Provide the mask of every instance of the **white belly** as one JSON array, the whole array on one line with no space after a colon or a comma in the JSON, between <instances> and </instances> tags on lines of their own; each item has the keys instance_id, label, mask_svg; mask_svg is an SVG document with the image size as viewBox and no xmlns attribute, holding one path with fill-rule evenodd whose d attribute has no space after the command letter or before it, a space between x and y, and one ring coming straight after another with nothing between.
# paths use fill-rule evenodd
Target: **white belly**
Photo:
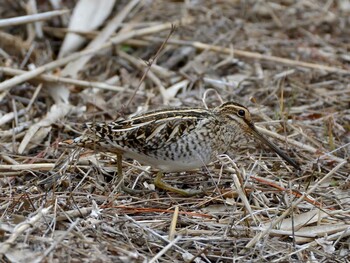
<instances>
[{"instance_id":1,"label":"white belly","mask_svg":"<svg viewBox=\"0 0 350 263\"><path fill-rule=\"evenodd\" d=\"M179 172L197 169L204 166L210 162L210 160L209 159L203 160L198 153L198 158L193 158L194 156L190 158L185 158L177 159L176 161L169 159L160 159L144 155L139 154L137 153L129 152L124 154L124 156L128 157L136 160L143 164L151 166L151 167L164 172Z\"/></svg>"}]
</instances>

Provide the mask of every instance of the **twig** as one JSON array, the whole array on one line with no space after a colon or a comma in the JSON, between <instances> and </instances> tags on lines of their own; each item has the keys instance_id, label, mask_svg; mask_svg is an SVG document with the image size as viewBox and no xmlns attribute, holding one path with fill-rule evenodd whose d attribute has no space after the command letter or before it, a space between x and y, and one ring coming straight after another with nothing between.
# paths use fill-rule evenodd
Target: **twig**
<instances>
[{"instance_id":1,"label":"twig","mask_svg":"<svg viewBox=\"0 0 350 263\"><path fill-rule=\"evenodd\" d=\"M26 164L8 165L0 165L0 171L8 170L11 171L17 171L34 170L49 171L55 167L55 164L53 163L37 163L35 164Z\"/></svg>"},{"instance_id":2,"label":"twig","mask_svg":"<svg viewBox=\"0 0 350 263\"><path fill-rule=\"evenodd\" d=\"M255 176L251 176L249 177L263 184L268 185L274 188L279 190L279 191L288 193L295 196L296 197L301 197L302 195L299 191L292 189L287 189L281 186L277 185L277 184L266 179ZM322 203L316 201L306 196L305 195L304 200L307 202L315 206L320 209L322 209Z\"/></svg>"},{"instance_id":3,"label":"twig","mask_svg":"<svg viewBox=\"0 0 350 263\"><path fill-rule=\"evenodd\" d=\"M141 224L134 219L130 217L127 215L125 215L126 218L142 229L148 232L158 239L169 244L172 242L163 237L150 228L146 226L141 225ZM185 252L190 254L189 252L182 248L176 245L174 245L175 249L183 253Z\"/></svg>"},{"instance_id":4,"label":"twig","mask_svg":"<svg viewBox=\"0 0 350 263\"><path fill-rule=\"evenodd\" d=\"M309 196L312 192L314 192L319 185L338 171L341 167L347 163L346 161L340 163L335 167L326 175L313 186L306 192L295 201L287 210L283 212L283 214L271 222L270 227L259 233L244 247L249 248L250 248L254 246L259 240L269 233L270 229L272 229L286 217L292 211L297 207L297 205L305 199L305 197Z\"/></svg>"},{"instance_id":5,"label":"twig","mask_svg":"<svg viewBox=\"0 0 350 263\"><path fill-rule=\"evenodd\" d=\"M172 24L168 23L163 24L143 29L130 31L131 32L125 32L113 38L107 43L97 48L90 49L79 52L74 53L65 57L48 63L33 70L18 76L16 76L1 83L0 84L0 92L2 92L12 88L14 86L29 80L38 76L42 74L47 71L52 70L56 68L64 65L83 56L97 53L98 52L103 51L109 48L113 45L122 43L128 39L144 35L149 34L155 31L159 31L168 29L172 27Z\"/></svg>"},{"instance_id":6,"label":"twig","mask_svg":"<svg viewBox=\"0 0 350 263\"><path fill-rule=\"evenodd\" d=\"M51 11L37 14L22 16L4 19L0 19L0 28L5 27L30 23L38 21L47 20L53 18L51 17L59 16L63 15L71 11L67 10L54 10L56 11Z\"/></svg>"},{"instance_id":7,"label":"twig","mask_svg":"<svg viewBox=\"0 0 350 263\"><path fill-rule=\"evenodd\" d=\"M311 247L313 247L321 243L323 242L321 241L332 241L336 240L340 238L345 238L350 236L350 227L343 231L321 238L318 239L303 246L299 249L288 254L276 260L272 261L273 262L285 262L286 258L290 259L292 255L299 253Z\"/></svg>"},{"instance_id":8,"label":"twig","mask_svg":"<svg viewBox=\"0 0 350 263\"><path fill-rule=\"evenodd\" d=\"M40 209L35 215L23 222L19 224L14 228L13 232L9 238L4 242L0 244L0 255L5 254L8 250L11 247L18 237L28 229L32 227L34 227L35 223L37 222L43 217L48 214L49 211L51 210L52 206L49 207Z\"/></svg>"},{"instance_id":9,"label":"twig","mask_svg":"<svg viewBox=\"0 0 350 263\"><path fill-rule=\"evenodd\" d=\"M156 261L163 255L172 247L181 239L181 236L178 236L177 238L173 240L160 250L149 262L150 263L158 262Z\"/></svg>"},{"instance_id":10,"label":"twig","mask_svg":"<svg viewBox=\"0 0 350 263\"><path fill-rule=\"evenodd\" d=\"M63 233L65 234L60 235L50 247L39 257L31 262L32 263L38 263L44 260L45 257L49 255L49 253L55 249L57 245L59 245L66 237L76 226L79 222L79 220L78 218L75 222L71 223L71 224L68 229Z\"/></svg>"},{"instance_id":11,"label":"twig","mask_svg":"<svg viewBox=\"0 0 350 263\"><path fill-rule=\"evenodd\" d=\"M43 80L49 82L57 82L72 85L88 88L96 88L113 91L117 92L121 92L121 91L129 93L133 93L135 92L124 87L117 86L106 84L108 83L96 82L86 81L69 78L65 77L61 77L48 74L42 74L42 75L34 77L33 80ZM20 75L28 73L27 71L5 67L0 67L0 72L4 73L5 74L13 76ZM137 94L142 95L146 95L142 92L138 91Z\"/></svg>"},{"instance_id":12,"label":"twig","mask_svg":"<svg viewBox=\"0 0 350 263\"><path fill-rule=\"evenodd\" d=\"M86 215L90 214L93 209L92 207L84 207L77 209L68 211L64 211L58 214L55 219L57 221L55 222L63 221L69 219L72 221L73 221L73 218L86 216Z\"/></svg>"},{"instance_id":13,"label":"twig","mask_svg":"<svg viewBox=\"0 0 350 263\"><path fill-rule=\"evenodd\" d=\"M215 51L215 52L227 54L233 54L235 56L253 59L259 60L263 60L286 65L292 67L300 67L318 70L323 70L328 72L332 72L342 74L350 74L350 70L343 69L335 67L323 65L319 64L293 60L291 59L274 56L264 55L259 53L240 50L238 49L225 48L220 46L210 45L205 43L192 41L174 40L169 40L167 44L174 45L191 46L201 50ZM160 42L164 40L160 38L150 37L145 37L141 39L156 42Z\"/></svg>"},{"instance_id":14,"label":"twig","mask_svg":"<svg viewBox=\"0 0 350 263\"><path fill-rule=\"evenodd\" d=\"M171 223L169 231L169 237L168 239L172 241L173 240L174 240L175 233L176 231L176 227L178 219L179 211L179 207L177 206L175 206L174 212Z\"/></svg>"},{"instance_id":15,"label":"twig","mask_svg":"<svg viewBox=\"0 0 350 263\"><path fill-rule=\"evenodd\" d=\"M127 109L134 98L136 94L136 91L138 91L141 85L148 74L151 73L150 70L154 61L156 61L159 56L161 51L164 49L165 45L168 41L170 37L174 32L176 28L175 25L172 24L171 29L169 33L157 51L154 57L148 60L147 63L147 67L144 73L139 82L138 86L135 90L135 91L134 95L130 98L126 106ZM166 104L167 99L165 93L165 89L160 82L157 81L157 78L154 78L153 76L152 80L155 81L156 84L158 84L161 93Z\"/></svg>"}]
</instances>

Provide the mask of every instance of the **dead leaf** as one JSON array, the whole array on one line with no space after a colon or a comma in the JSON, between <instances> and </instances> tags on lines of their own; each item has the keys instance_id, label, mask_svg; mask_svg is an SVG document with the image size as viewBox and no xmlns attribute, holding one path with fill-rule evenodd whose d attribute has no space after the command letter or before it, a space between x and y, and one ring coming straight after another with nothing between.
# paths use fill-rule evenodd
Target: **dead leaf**
<instances>
[{"instance_id":1,"label":"dead leaf","mask_svg":"<svg viewBox=\"0 0 350 263\"><path fill-rule=\"evenodd\" d=\"M78 31L88 32L97 29L104 22L111 12L115 3L115 0L104 1L98 0L80 0L75 7L68 28L69 30ZM60 50L59 57L63 57L73 52L79 48L85 42L85 38L79 35L72 33L68 33L65 38Z\"/></svg>"},{"instance_id":2,"label":"dead leaf","mask_svg":"<svg viewBox=\"0 0 350 263\"><path fill-rule=\"evenodd\" d=\"M71 106L67 104L54 104L44 118L30 127L23 139L19 147L18 152L21 154L25 151L30 143L35 142L36 145L42 142L42 141L50 130L51 129L51 125L67 115L71 108Z\"/></svg>"}]
</instances>

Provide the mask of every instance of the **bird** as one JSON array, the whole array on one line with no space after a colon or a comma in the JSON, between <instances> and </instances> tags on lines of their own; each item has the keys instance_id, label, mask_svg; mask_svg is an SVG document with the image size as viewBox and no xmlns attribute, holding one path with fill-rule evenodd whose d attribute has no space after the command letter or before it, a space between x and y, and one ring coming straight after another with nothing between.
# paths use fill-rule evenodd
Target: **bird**
<instances>
[{"instance_id":1,"label":"bird","mask_svg":"<svg viewBox=\"0 0 350 263\"><path fill-rule=\"evenodd\" d=\"M92 122L86 123L86 130L81 136L65 141L66 145L81 147L103 152L109 152L117 155L118 177L122 179L122 157L130 158L149 166L158 171L154 186L186 196L198 194L198 191L178 189L162 181L163 173L190 171L204 166L216 160L217 156L235 148L241 147L246 138L253 138L263 143L296 169L300 170L299 164L261 134L254 124L248 108L236 102L227 102L213 108L181 107L160 109L133 116L127 119L107 122Z\"/></svg>"}]
</instances>

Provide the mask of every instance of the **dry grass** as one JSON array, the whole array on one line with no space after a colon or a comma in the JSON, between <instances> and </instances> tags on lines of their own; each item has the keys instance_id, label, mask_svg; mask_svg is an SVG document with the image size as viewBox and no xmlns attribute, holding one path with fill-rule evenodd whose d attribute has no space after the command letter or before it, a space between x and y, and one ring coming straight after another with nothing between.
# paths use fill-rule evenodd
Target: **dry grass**
<instances>
[{"instance_id":1,"label":"dry grass","mask_svg":"<svg viewBox=\"0 0 350 263\"><path fill-rule=\"evenodd\" d=\"M348 1L228 1L120 1L114 6L104 8L106 18L96 29L87 29L92 23L83 26L88 32L67 26L72 13L56 11L45 1L18 1L2 0L0 18L13 17L13 20L0 20L0 104L0 262L7 262L103 262L350 262L350 184L349 180L350 118L350 45L350 7ZM158 190L148 194L132 195L117 191L115 187L116 160L111 154L67 149L58 146L58 142L80 135L84 121L101 121L114 119L143 110L168 105L202 106L204 93L206 104L211 107L220 103L218 95L225 101L236 101L249 107L258 126L266 128L264 132L303 166L299 174L269 151L253 143L218 157L218 161L201 170L167 176L165 181L182 188L211 188L207 195L185 198ZM152 189L153 171L131 160L123 160L126 185L138 189ZM81 33L88 39L76 50L69 50L71 44L64 48L63 38L68 30ZM64 1L58 10L75 9L73 1ZM166 42L173 22L178 27Z\"/></svg>"}]
</instances>

